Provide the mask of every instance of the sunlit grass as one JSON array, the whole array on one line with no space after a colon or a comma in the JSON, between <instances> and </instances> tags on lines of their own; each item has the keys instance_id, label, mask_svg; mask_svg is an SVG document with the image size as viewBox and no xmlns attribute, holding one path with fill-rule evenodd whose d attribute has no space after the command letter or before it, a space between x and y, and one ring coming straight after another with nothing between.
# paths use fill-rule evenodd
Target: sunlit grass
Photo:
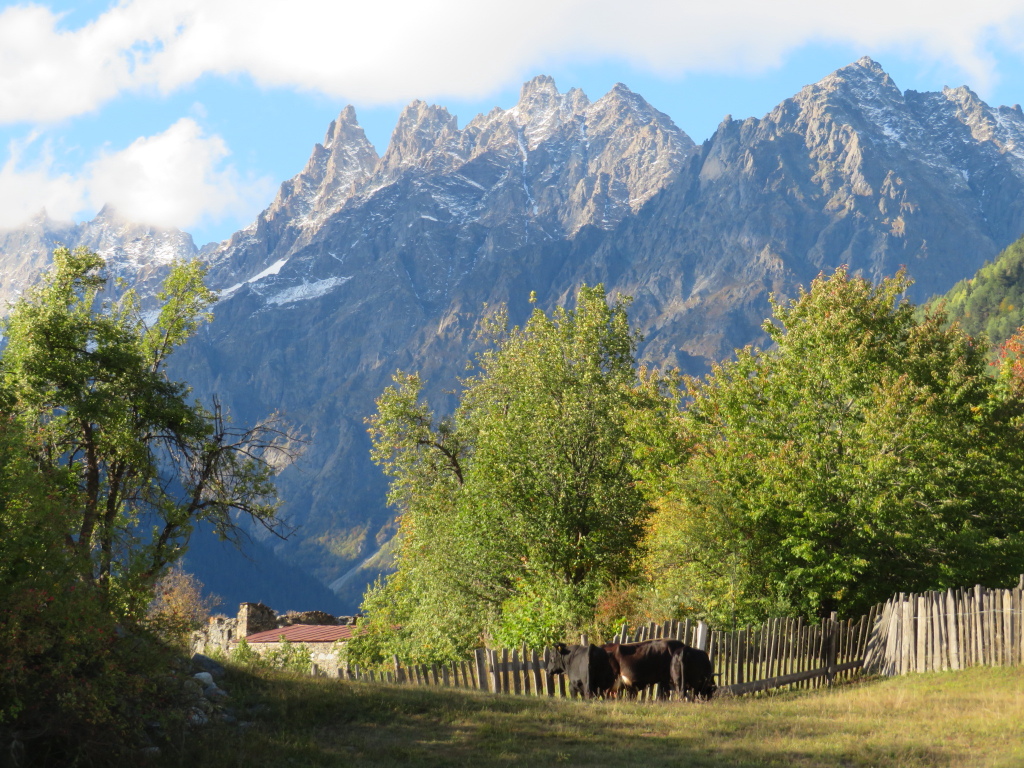
<instances>
[{"instance_id":1,"label":"sunlit grass","mask_svg":"<svg viewBox=\"0 0 1024 768\"><path fill-rule=\"evenodd\" d=\"M1024 669L978 669L954 673L938 673L860 682L828 690L791 693L748 699L718 699L708 704L563 701L297 678L236 676L226 683L243 720L250 711L255 725L245 730L221 725L189 740L181 754L165 755L165 764L195 766L467 766L478 768L493 766L688 766L718 768L729 766L840 766L847 768L877 766L1024 766Z\"/></svg>"}]
</instances>

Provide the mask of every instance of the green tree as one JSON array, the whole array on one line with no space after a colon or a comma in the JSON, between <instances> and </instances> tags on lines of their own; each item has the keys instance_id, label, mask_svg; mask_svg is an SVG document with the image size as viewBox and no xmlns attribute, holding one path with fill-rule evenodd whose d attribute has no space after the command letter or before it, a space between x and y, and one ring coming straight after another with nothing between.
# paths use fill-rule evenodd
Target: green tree
<instances>
[{"instance_id":1,"label":"green tree","mask_svg":"<svg viewBox=\"0 0 1024 768\"><path fill-rule=\"evenodd\" d=\"M910 283L904 272L875 286L840 269L828 277L820 276L791 303L773 303L775 321L764 326L775 345L767 351L746 348L703 379L687 378L681 396L686 406L673 427L680 460L663 472L651 471L661 495L650 530L651 572L663 603L687 607L726 623L794 611L808 616L858 612L896 592L1015 580L1024 552L1020 508L1022 493L1021 399L986 372L986 350L937 313L916 320L913 306L900 298Z\"/></svg>"},{"instance_id":2,"label":"green tree","mask_svg":"<svg viewBox=\"0 0 1024 768\"><path fill-rule=\"evenodd\" d=\"M232 427L216 402L211 411L190 400L187 384L169 380L164 370L169 356L206 320L216 296L203 285L204 268L197 262L174 264L160 294L161 310L150 326L143 319L135 292L128 290L118 299L105 298L104 260L88 250L55 250L52 273L16 303L3 327L8 341L0 365L0 380L6 409L38 440L40 464L69 471L74 480L76 516L63 541L82 568L81 578L96 586L108 608L124 616L143 617L154 582L180 555L196 522L207 521L224 537L236 535L238 514L276 530L280 525L273 483L274 464L283 454L282 434L270 420L250 428Z\"/></svg>"},{"instance_id":3,"label":"green tree","mask_svg":"<svg viewBox=\"0 0 1024 768\"><path fill-rule=\"evenodd\" d=\"M629 329L625 299L609 304L602 286L580 289L575 309L535 310L524 327L509 327L503 310L486 322L483 333L490 346L478 356L476 374L463 381L459 407L452 418L438 420L420 398L422 383L416 376L399 373L377 402L378 412L368 420L374 445L373 457L392 478L390 499L402 512L397 572L368 594L363 608L371 617L371 632L362 643L381 658L392 652L419 659L456 656L488 636L507 644L539 646L593 620L597 597L613 583L635 581L639 575L639 544L649 509L633 480L633 447L628 428L635 410L661 406L664 401L640 384L634 356L640 337Z\"/></svg>"}]
</instances>

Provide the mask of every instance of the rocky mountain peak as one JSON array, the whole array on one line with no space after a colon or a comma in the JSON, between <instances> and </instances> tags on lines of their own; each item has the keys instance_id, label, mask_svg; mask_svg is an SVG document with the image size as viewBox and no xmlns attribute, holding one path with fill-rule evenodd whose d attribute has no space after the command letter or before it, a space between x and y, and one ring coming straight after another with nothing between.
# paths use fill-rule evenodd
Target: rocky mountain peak
<instances>
[{"instance_id":1,"label":"rocky mountain peak","mask_svg":"<svg viewBox=\"0 0 1024 768\"><path fill-rule=\"evenodd\" d=\"M456 117L450 114L445 107L428 104L420 100L415 100L404 109L399 117L388 147L381 159L379 171L386 177L393 177L396 172L405 167L415 166L433 150L443 136L455 134L458 130Z\"/></svg>"},{"instance_id":2,"label":"rocky mountain peak","mask_svg":"<svg viewBox=\"0 0 1024 768\"><path fill-rule=\"evenodd\" d=\"M194 257L197 251L191 235L175 228L154 226L130 221L124 217L112 206L106 204L93 219L79 226L78 244L93 250L107 259L108 265L135 272L145 265L164 266L177 259Z\"/></svg>"},{"instance_id":3,"label":"rocky mountain peak","mask_svg":"<svg viewBox=\"0 0 1024 768\"><path fill-rule=\"evenodd\" d=\"M566 102L574 113L581 113L591 105L590 100L582 89L573 87L565 94Z\"/></svg>"},{"instance_id":4,"label":"rocky mountain peak","mask_svg":"<svg viewBox=\"0 0 1024 768\"><path fill-rule=\"evenodd\" d=\"M776 107L768 118L778 133L797 132L804 134L808 147L817 147L832 161L847 148L855 149L851 158L858 165L861 151L856 148L862 136L870 135L894 146L905 146L919 141L921 127L908 108L906 97L880 65L868 56L833 72L816 83L806 86L796 95Z\"/></svg>"},{"instance_id":5,"label":"rocky mountain peak","mask_svg":"<svg viewBox=\"0 0 1024 768\"><path fill-rule=\"evenodd\" d=\"M566 99L558 90L553 78L545 75L540 75L525 83L521 89L519 101L515 109L524 118L523 122L527 123L532 122L538 118L542 119L554 110L563 109L569 106Z\"/></svg>"},{"instance_id":6,"label":"rocky mountain peak","mask_svg":"<svg viewBox=\"0 0 1024 768\"><path fill-rule=\"evenodd\" d=\"M603 112L612 112L620 119L629 120L636 123L653 123L677 135L686 136L674 123L668 115L659 111L640 95L634 92L622 83L616 83L606 94L593 104L588 114L588 120L593 120L594 115Z\"/></svg>"},{"instance_id":7,"label":"rocky mountain peak","mask_svg":"<svg viewBox=\"0 0 1024 768\"><path fill-rule=\"evenodd\" d=\"M355 109L349 104L330 124L322 144L315 144L309 159L301 172L282 184L274 200L251 225L233 235L228 242L202 252L211 265L208 282L217 289L237 283L237 276L257 273L271 263L289 256L291 252L305 244L313 232L367 186L379 161L378 154L358 123Z\"/></svg>"},{"instance_id":8,"label":"rocky mountain peak","mask_svg":"<svg viewBox=\"0 0 1024 768\"><path fill-rule=\"evenodd\" d=\"M324 148L330 148L354 135L363 134L362 128L358 124L355 108L351 105L347 105L336 119L330 122L323 144Z\"/></svg>"},{"instance_id":9,"label":"rocky mountain peak","mask_svg":"<svg viewBox=\"0 0 1024 768\"><path fill-rule=\"evenodd\" d=\"M524 105L530 103L558 98L560 95L553 77L541 74L534 77L522 85L520 93L519 104Z\"/></svg>"},{"instance_id":10,"label":"rocky mountain peak","mask_svg":"<svg viewBox=\"0 0 1024 768\"><path fill-rule=\"evenodd\" d=\"M885 80L890 78L881 65L870 57L865 55L855 62L840 70L856 68L861 71L866 72L877 78Z\"/></svg>"},{"instance_id":11,"label":"rocky mountain peak","mask_svg":"<svg viewBox=\"0 0 1024 768\"><path fill-rule=\"evenodd\" d=\"M516 106L504 113L503 118L510 118L522 129L528 149L534 149L563 131L567 125L579 121L589 105L589 99L577 88L565 94L559 93L553 77L541 75L524 84L521 90L520 99Z\"/></svg>"},{"instance_id":12,"label":"rocky mountain peak","mask_svg":"<svg viewBox=\"0 0 1024 768\"><path fill-rule=\"evenodd\" d=\"M330 125L323 147L329 154L319 179L311 178L310 182L316 181L316 191L311 206L318 221L337 211L346 200L358 192L371 176L379 160L376 150L366 137L357 120L355 109L349 104ZM313 165L317 153L315 149L307 168Z\"/></svg>"},{"instance_id":13,"label":"rocky mountain peak","mask_svg":"<svg viewBox=\"0 0 1024 768\"><path fill-rule=\"evenodd\" d=\"M947 86L942 89L942 95L954 108L957 119L969 128L974 138L980 141L989 141L994 138L997 131L996 116L972 90L966 86L951 88Z\"/></svg>"},{"instance_id":14,"label":"rocky mountain peak","mask_svg":"<svg viewBox=\"0 0 1024 768\"><path fill-rule=\"evenodd\" d=\"M820 98L827 96L837 97L847 103L861 104L880 101L902 101L902 93L891 78L879 64L869 57L863 57L857 61L835 71L815 84L804 88L800 95Z\"/></svg>"},{"instance_id":15,"label":"rocky mountain peak","mask_svg":"<svg viewBox=\"0 0 1024 768\"><path fill-rule=\"evenodd\" d=\"M307 226L321 221L333 213L367 181L378 161L378 155L357 121L355 110L350 104L330 123L323 144L316 144L306 165L300 173L282 184L277 196L262 216L267 219L274 219L282 215L303 220Z\"/></svg>"},{"instance_id":16,"label":"rocky mountain peak","mask_svg":"<svg viewBox=\"0 0 1024 768\"><path fill-rule=\"evenodd\" d=\"M966 86L962 86L955 88L945 87L941 94L941 108L951 112L951 118L969 130L972 139L993 148L1020 172L1024 174L1024 115L1019 108L1001 107L995 110L981 100L976 93Z\"/></svg>"}]
</instances>

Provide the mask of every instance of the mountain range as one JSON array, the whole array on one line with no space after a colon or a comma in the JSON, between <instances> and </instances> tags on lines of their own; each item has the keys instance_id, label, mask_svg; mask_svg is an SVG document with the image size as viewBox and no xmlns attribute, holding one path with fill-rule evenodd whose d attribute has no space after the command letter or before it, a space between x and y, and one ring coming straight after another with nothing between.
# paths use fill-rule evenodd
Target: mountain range
<instances>
[{"instance_id":1,"label":"mountain range","mask_svg":"<svg viewBox=\"0 0 1024 768\"><path fill-rule=\"evenodd\" d=\"M905 265L915 281L909 297L920 302L970 276L1024 231L1024 114L1019 107L990 107L966 86L929 93L902 92L878 64L866 57L808 86L761 118L724 119L713 136L698 146L665 115L621 84L593 103L578 88L561 93L551 78L539 76L524 85L517 105L477 116L463 126L445 108L415 101L403 111L383 156L367 141L351 106L342 111L303 168L251 225L222 243L196 248L188 234L124 222L109 208L84 225L59 224L42 216L21 230L0 234L0 298L11 299L45 267L54 242L87 246L109 258L115 271L148 295L172 257L199 258L209 264L209 282L221 295L214 318L173 361L174 375L188 380L201 397L216 393L239 421L250 422L277 410L309 439L303 457L279 477L285 513L300 529L289 542L264 541L284 561L336 590L341 607L354 611L364 584L384 567L396 511L385 508L385 478L370 462L364 420L395 370L419 371L428 383L426 395L440 414L453 408L452 392L475 350L474 328L485 307L504 302L514 323L527 317L531 290L542 309L570 301L580 283L603 283L610 293L632 295L631 320L645 336L640 357L652 365L699 373L740 345L765 343L761 322L770 313L768 296L791 297L819 273L847 263L853 271L878 279ZM207 585L217 592L217 576L206 575ZM202 557L189 566L204 576Z\"/></svg>"}]
</instances>

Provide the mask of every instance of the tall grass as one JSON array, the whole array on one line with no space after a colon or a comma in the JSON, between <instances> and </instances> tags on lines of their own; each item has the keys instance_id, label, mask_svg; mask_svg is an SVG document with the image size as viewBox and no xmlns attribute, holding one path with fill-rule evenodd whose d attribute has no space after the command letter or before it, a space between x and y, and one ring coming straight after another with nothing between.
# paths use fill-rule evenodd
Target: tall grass
<instances>
[{"instance_id":1,"label":"tall grass","mask_svg":"<svg viewBox=\"0 0 1024 768\"><path fill-rule=\"evenodd\" d=\"M164 754L163 765L228 768L270 766L468 766L472 768L495 766L684 766L716 768L752 766L833 766L851 768L874 766L1024 766L1024 669L978 669L857 682L828 690L739 699L718 699L706 704L679 702L568 701L413 688L237 672L226 686L234 692L234 705L241 718L251 717L255 724L248 728L219 725Z\"/></svg>"}]
</instances>

